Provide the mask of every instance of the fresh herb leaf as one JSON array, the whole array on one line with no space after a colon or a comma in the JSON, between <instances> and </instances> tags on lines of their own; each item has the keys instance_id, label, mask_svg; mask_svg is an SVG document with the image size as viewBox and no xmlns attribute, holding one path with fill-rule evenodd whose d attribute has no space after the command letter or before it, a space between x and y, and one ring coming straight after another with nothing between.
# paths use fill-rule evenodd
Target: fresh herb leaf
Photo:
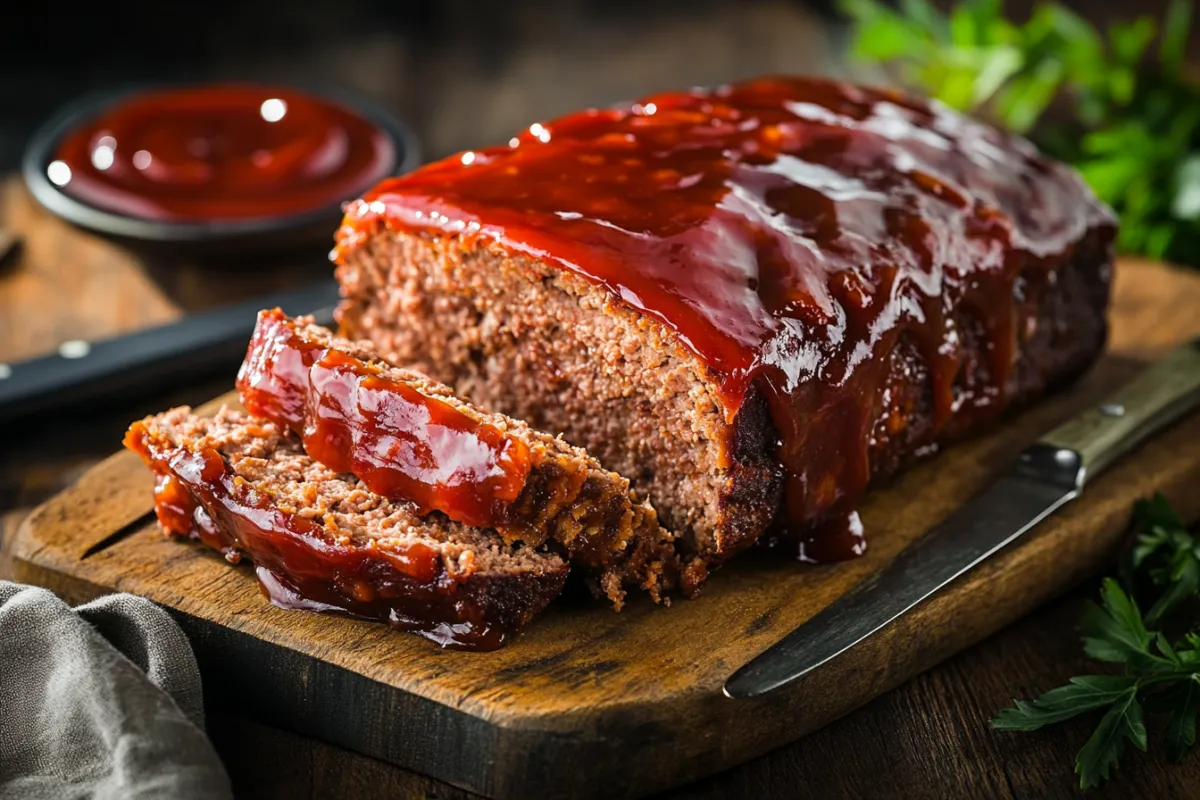
<instances>
[{"instance_id":1,"label":"fresh herb leaf","mask_svg":"<svg viewBox=\"0 0 1200 800\"><path fill-rule=\"evenodd\" d=\"M899 5L902 12L907 18L912 19L927 29L937 31L944 37L946 33L947 24L940 11L934 7L929 0L899 0Z\"/></svg>"},{"instance_id":2,"label":"fresh herb leaf","mask_svg":"<svg viewBox=\"0 0 1200 800\"><path fill-rule=\"evenodd\" d=\"M1184 666L1176 649L1170 642L1165 635L1160 632L1155 635L1155 646L1164 657L1173 664L1177 666Z\"/></svg>"},{"instance_id":3,"label":"fresh herb leaf","mask_svg":"<svg viewBox=\"0 0 1200 800\"><path fill-rule=\"evenodd\" d=\"M1122 562L1123 583L1110 577L1102 582L1099 603L1087 603L1081 623L1084 651L1095 660L1123 665L1123 675L1099 674L1072 677L1066 685L1049 691L1032 701L1015 700L1012 707L1001 711L990 723L999 730L1031 731L1090 712L1106 712L1078 754L1075 767L1082 788L1094 787L1110 777L1130 743L1144 752L1148 745L1144 713L1167 717L1164 739L1165 752L1172 761L1180 761L1195 744L1200 706L1200 632L1192 631L1173 641L1158 627L1200 593L1200 548L1180 517L1160 494L1138 503L1133 512L1138 539ZM1151 611L1143 616L1133 587L1150 587Z\"/></svg>"},{"instance_id":4,"label":"fresh herb leaf","mask_svg":"<svg viewBox=\"0 0 1200 800\"><path fill-rule=\"evenodd\" d=\"M1150 635L1145 627L1139 610L1114 578L1108 578L1103 582L1101 594L1102 602L1100 606L1090 603L1086 606L1082 622L1084 650L1093 658L1103 661L1136 665L1146 665L1160 659L1149 652Z\"/></svg>"},{"instance_id":5,"label":"fresh herb leaf","mask_svg":"<svg viewBox=\"0 0 1200 800\"><path fill-rule=\"evenodd\" d=\"M1136 688L1129 688L1112 706L1102 719L1096 730L1078 754L1075 770L1079 776L1081 788L1085 789L1095 787L1108 778L1123 754L1127 739L1144 752L1147 748L1147 735L1141 707L1136 697Z\"/></svg>"},{"instance_id":6,"label":"fresh herb leaf","mask_svg":"<svg viewBox=\"0 0 1200 800\"><path fill-rule=\"evenodd\" d=\"M977 71L971 82L972 88L971 105L978 106L988 102L1012 76L1018 73L1024 65L1024 58L1019 49L1013 46L1001 46L986 50L981 56Z\"/></svg>"},{"instance_id":7,"label":"fresh herb leaf","mask_svg":"<svg viewBox=\"0 0 1200 800\"><path fill-rule=\"evenodd\" d=\"M1133 514L1135 524L1145 530L1151 530L1155 528L1182 530L1186 528L1186 523L1172 507L1167 499L1161 493L1155 493L1152 497L1140 500L1135 504Z\"/></svg>"},{"instance_id":8,"label":"fresh herb leaf","mask_svg":"<svg viewBox=\"0 0 1200 800\"><path fill-rule=\"evenodd\" d=\"M1001 0L961 0L943 14L928 0L901 0L896 10L878 0L841 0L841 7L855 25L853 57L864 61L894 65L902 82L954 108L981 115L1014 132L1030 135L1044 151L1077 167L1102 200L1114 208L1122 222L1117 244L1119 249L1200 266L1200 87L1183 74L1184 53L1192 18L1192 0L1172 0L1160 24L1146 16L1112 24L1103 32L1059 2L1041 1L1024 24L1017 25L1005 19ZM1158 38L1156 58L1147 57Z\"/></svg>"},{"instance_id":9,"label":"fresh herb leaf","mask_svg":"<svg viewBox=\"0 0 1200 800\"><path fill-rule=\"evenodd\" d=\"M1014 707L1000 712L992 722L994 728L1004 730L1030 731L1071 718L1079 714L1110 706L1136 687L1136 678L1122 676L1091 675L1071 678L1067 685L1049 691L1031 702L1015 700Z\"/></svg>"},{"instance_id":10,"label":"fresh herb leaf","mask_svg":"<svg viewBox=\"0 0 1200 800\"><path fill-rule=\"evenodd\" d=\"M1037 65L1033 70L1012 80L1006 91L997 95L997 106L1003 114L1009 129L1019 133L1026 133L1038 120L1050 104L1061 87L1066 69L1065 65L1059 61L1047 60Z\"/></svg>"},{"instance_id":11,"label":"fresh herb leaf","mask_svg":"<svg viewBox=\"0 0 1200 800\"><path fill-rule=\"evenodd\" d=\"M1197 717L1200 712L1200 676L1194 675L1163 695L1171 715L1165 733L1165 748L1169 760L1177 763L1183 759L1196 742Z\"/></svg>"},{"instance_id":12,"label":"fresh herb leaf","mask_svg":"<svg viewBox=\"0 0 1200 800\"><path fill-rule=\"evenodd\" d=\"M1166 585L1166 590L1150 609L1147 615L1147 620L1155 624L1180 606L1200 593L1200 562L1192 550L1183 550L1176 553Z\"/></svg>"},{"instance_id":13,"label":"fresh herb leaf","mask_svg":"<svg viewBox=\"0 0 1200 800\"><path fill-rule=\"evenodd\" d=\"M1123 65L1132 67L1137 65L1154 36L1156 27L1154 21L1147 17L1141 17L1130 22L1113 24L1108 31L1108 37L1114 60Z\"/></svg>"},{"instance_id":14,"label":"fresh herb leaf","mask_svg":"<svg viewBox=\"0 0 1200 800\"><path fill-rule=\"evenodd\" d=\"M875 0L843 0L843 10L858 21L858 29L852 52L854 57L870 61L891 61L901 59L918 58L921 51L928 51L933 45L932 35L916 23L897 13Z\"/></svg>"},{"instance_id":15,"label":"fresh herb leaf","mask_svg":"<svg viewBox=\"0 0 1200 800\"><path fill-rule=\"evenodd\" d=\"M1179 651L1179 658L1181 663L1188 664L1195 664L1200 663L1200 635L1193 633L1189 633L1184 638L1187 649Z\"/></svg>"},{"instance_id":16,"label":"fresh herb leaf","mask_svg":"<svg viewBox=\"0 0 1200 800\"><path fill-rule=\"evenodd\" d=\"M1148 500L1139 501L1134 510L1134 522L1140 532L1135 546L1127 557L1122 574L1127 587L1134 591L1146 588L1138 584L1146 584L1155 591L1145 620L1151 625L1156 625L1179 608L1200 595L1200 542L1187 529L1181 518L1159 494ZM1143 576L1141 582L1132 576L1139 574Z\"/></svg>"}]
</instances>

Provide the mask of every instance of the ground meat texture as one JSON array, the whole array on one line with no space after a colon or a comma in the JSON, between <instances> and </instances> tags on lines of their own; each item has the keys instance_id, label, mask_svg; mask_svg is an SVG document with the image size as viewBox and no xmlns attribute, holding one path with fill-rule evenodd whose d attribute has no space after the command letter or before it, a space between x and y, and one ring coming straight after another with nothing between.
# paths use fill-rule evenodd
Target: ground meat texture
<instances>
[{"instance_id":1,"label":"ground meat texture","mask_svg":"<svg viewBox=\"0 0 1200 800\"><path fill-rule=\"evenodd\" d=\"M678 585L681 569L671 533L660 527L654 508L634 497L628 480L605 469L588 453L514 419L484 411L455 397L450 389L419 373L385 364L369 343L339 339L307 318L292 320L277 309L262 311L237 383L243 403L251 413L289 429L302 439L307 454L335 471L355 474L373 493L415 505L421 514L437 511L462 524L497 529L507 540L559 548L574 566L593 573L596 583L619 608L627 585L644 588L656 600Z\"/></svg>"},{"instance_id":2,"label":"ground meat texture","mask_svg":"<svg viewBox=\"0 0 1200 800\"><path fill-rule=\"evenodd\" d=\"M471 249L459 241L400 235L378 237L337 271L348 296L338 312L347 336L369 338L395 362L408 364L450 385L465 398L524 421L537 429L559 433L626 478L652 501L665 526L685 537L688 552L713 552L717 528L761 529L774 513L781 482L764 450L735 463L745 478L734 486L720 450L731 429L702 379L703 370L660 329L615 304L581 280L535 261L510 257L491 248Z\"/></svg>"},{"instance_id":3,"label":"ground meat texture","mask_svg":"<svg viewBox=\"0 0 1200 800\"><path fill-rule=\"evenodd\" d=\"M1073 379L1095 360L1104 345L1116 221L1072 170L1040 155L1032 145L938 106L895 93L810 78L769 78L716 89L655 95L624 107L576 114L532 127L507 144L449 158L384 183L350 206L334 252L344 296L337 316L347 336L370 339L391 361L418 367L471 401L561 435L630 480L676 534L680 551L715 565L770 533L810 537L851 518L868 484L953 441L995 423L1003 413Z\"/></svg>"},{"instance_id":4,"label":"ground meat texture","mask_svg":"<svg viewBox=\"0 0 1200 800\"><path fill-rule=\"evenodd\" d=\"M167 533L198 540L223 553L232 564L246 556L256 564L258 578L273 603L283 607L342 613L386 621L397 628L418 633L448 648L493 649L504 644L562 591L569 567L559 555L508 542L492 531L461 526L436 513L419 517L408 504L392 502L370 492L353 476L335 473L307 456L298 442L273 425L224 408L213 418L199 418L183 407L133 423L124 442L147 462L156 475L156 513Z\"/></svg>"}]
</instances>

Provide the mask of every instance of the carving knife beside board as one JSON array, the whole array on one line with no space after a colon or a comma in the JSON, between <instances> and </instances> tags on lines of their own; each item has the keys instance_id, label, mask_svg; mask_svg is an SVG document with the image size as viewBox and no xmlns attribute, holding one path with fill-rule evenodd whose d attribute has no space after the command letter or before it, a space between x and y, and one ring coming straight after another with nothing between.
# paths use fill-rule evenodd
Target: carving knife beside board
<instances>
[{"instance_id":1,"label":"carving knife beside board","mask_svg":"<svg viewBox=\"0 0 1200 800\"><path fill-rule=\"evenodd\" d=\"M1088 481L1147 438L1200 407L1200 338L1182 346L1101 403L1059 426L1022 452L1010 470L893 559L894 560L735 672L724 684L724 695L734 699L758 697L795 681L831 661L878 632L1014 541L1080 494Z\"/></svg>"}]
</instances>

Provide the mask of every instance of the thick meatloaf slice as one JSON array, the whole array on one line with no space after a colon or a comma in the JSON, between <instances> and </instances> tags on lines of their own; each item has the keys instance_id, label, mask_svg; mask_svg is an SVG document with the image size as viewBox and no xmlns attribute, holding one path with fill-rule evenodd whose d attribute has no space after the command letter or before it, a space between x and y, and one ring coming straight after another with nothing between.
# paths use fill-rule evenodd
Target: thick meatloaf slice
<instances>
[{"instance_id":1,"label":"thick meatloaf slice","mask_svg":"<svg viewBox=\"0 0 1200 800\"><path fill-rule=\"evenodd\" d=\"M308 318L291 319L278 309L262 311L237 381L241 399L249 412L301 435L307 454L333 470L356 475L371 491L394 500L412 503L421 514L437 511L467 526L496 528L506 539L537 547L548 541L567 554L572 564L598 574L600 586L619 609L624 585L642 586L657 600L679 582L680 569L671 534L660 527L654 509L632 495L629 480L606 470L586 452L511 418L489 413L456 398L450 389L419 373L385 364L369 343L337 338Z\"/></svg>"},{"instance_id":2,"label":"thick meatloaf slice","mask_svg":"<svg viewBox=\"0 0 1200 800\"><path fill-rule=\"evenodd\" d=\"M416 632L446 647L489 649L499 647L562 591L569 567L558 555L508 543L493 532L465 527L437 513L418 517L407 504L391 502L372 493L351 476L332 471L307 456L296 439L283 435L276 426L224 408L213 418L198 418L186 408L177 408L132 424L124 443L141 456L156 474L156 513L167 533L202 541L236 564L244 555L254 561L261 585L275 605L380 619L400 629Z\"/></svg>"},{"instance_id":3,"label":"thick meatloaf slice","mask_svg":"<svg viewBox=\"0 0 1200 800\"><path fill-rule=\"evenodd\" d=\"M869 482L995 421L1001 413L1072 379L1093 362L1105 342L1115 220L1071 169L1041 156L1032 145L938 106L891 92L808 78L767 78L710 90L655 95L618 109L592 110L532 126L505 145L463 153L383 183L348 208L334 254L344 297L337 314L345 336L370 339L390 359L424 371L477 403L560 434L630 480L680 538L680 547L714 564L776 530L816 540L829 531L854 531L854 510Z\"/></svg>"}]
</instances>

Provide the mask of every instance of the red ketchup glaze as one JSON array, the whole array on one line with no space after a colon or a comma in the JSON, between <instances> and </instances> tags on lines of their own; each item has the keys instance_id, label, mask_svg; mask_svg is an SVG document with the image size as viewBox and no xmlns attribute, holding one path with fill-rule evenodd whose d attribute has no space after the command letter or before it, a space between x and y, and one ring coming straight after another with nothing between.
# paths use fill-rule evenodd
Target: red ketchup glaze
<instances>
[{"instance_id":1,"label":"red ketchup glaze","mask_svg":"<svg viewBox=\"0 0 1200 800\"><path fill-rule=\"evenodd\" d=\"M307 454L331 469L356 475L373 493L413 503L422 515L437 510L458 522L477 527L503 527L510 504L522 493L531 468L529 447L494 426L476 421L453 406L425 395L356 358L339 351L305 342L290 329L287 317L278 309L262 312L237 382L242 402L251 414L277 422L300 434Z\"/></svg>"},{"instance_id":2,"label":"red ketchup glaze","mask_svg":"<svg viewBox=\"0 0 1200 800\"><path fill-rule=\"evenodd\" d=\"M68 132L59 145L47 174L66 194L99 209L135 218L173 222L195 222L276 217L330 209L391 172L397 155L391 138L371 121L349 109L326 100L292 90L264 86L218 85L144 92L121 99Z\"/></svg>"},{"instance_id":3,"label":"red ketchup glaze","mask_svg":"<svg viewBox=\"0 0 1200 800\"><path fill-rule=\"evenodd\" d=\"M501 647L517 628L489 614L456 588L455 578L445 571L439 553L421 543L384 548L343 543L309 519L275 508L270 498L239 482L216 449L203 448L193 451L157 439L140 421L129 428L124 445L140 455L156 475L156 513L161 524L169 533L197 540L221 553L235 565L244 554L254 562L261 589L273 604L285 608L338 613L385 621L399 629L418 633L449 649L491 650Z\"/></svg>"},{"instance_id":4,"label":"red ketchup glaze","mask_svg":"<svg viewBox=\"0 0 1200 800\"><path fill-rule=\"evenodd\" d=\"M658 94L618 109L585 111L531 126L508 144L456 155L381 184L349 207L333 257L338 259L382 227L482 238L512 252L548 260L607 289L614 301L636 308L664 325L718 377L726 418L732 423L751 386L766 395L780 440L778 455L787 472L785 526L801 537L836 518L835 529L844 529L870 478L869 445L890 352L903 335L913 340L930 370L933 388L931 444L951 420L998 415L1011 395L1016 338L1029 311L1014 302L1014 283L1020 275L1026 299L1033 298L1087 230L1100 229L1107 247L1115 222L1071 170L1039 156L1030 144L928 103L893 93L812 78L765 78L717 89ZM964 390L954 384L963 360L955 309L969 309L983 325L990 380Z\"/></svg>"}]
</instances>

